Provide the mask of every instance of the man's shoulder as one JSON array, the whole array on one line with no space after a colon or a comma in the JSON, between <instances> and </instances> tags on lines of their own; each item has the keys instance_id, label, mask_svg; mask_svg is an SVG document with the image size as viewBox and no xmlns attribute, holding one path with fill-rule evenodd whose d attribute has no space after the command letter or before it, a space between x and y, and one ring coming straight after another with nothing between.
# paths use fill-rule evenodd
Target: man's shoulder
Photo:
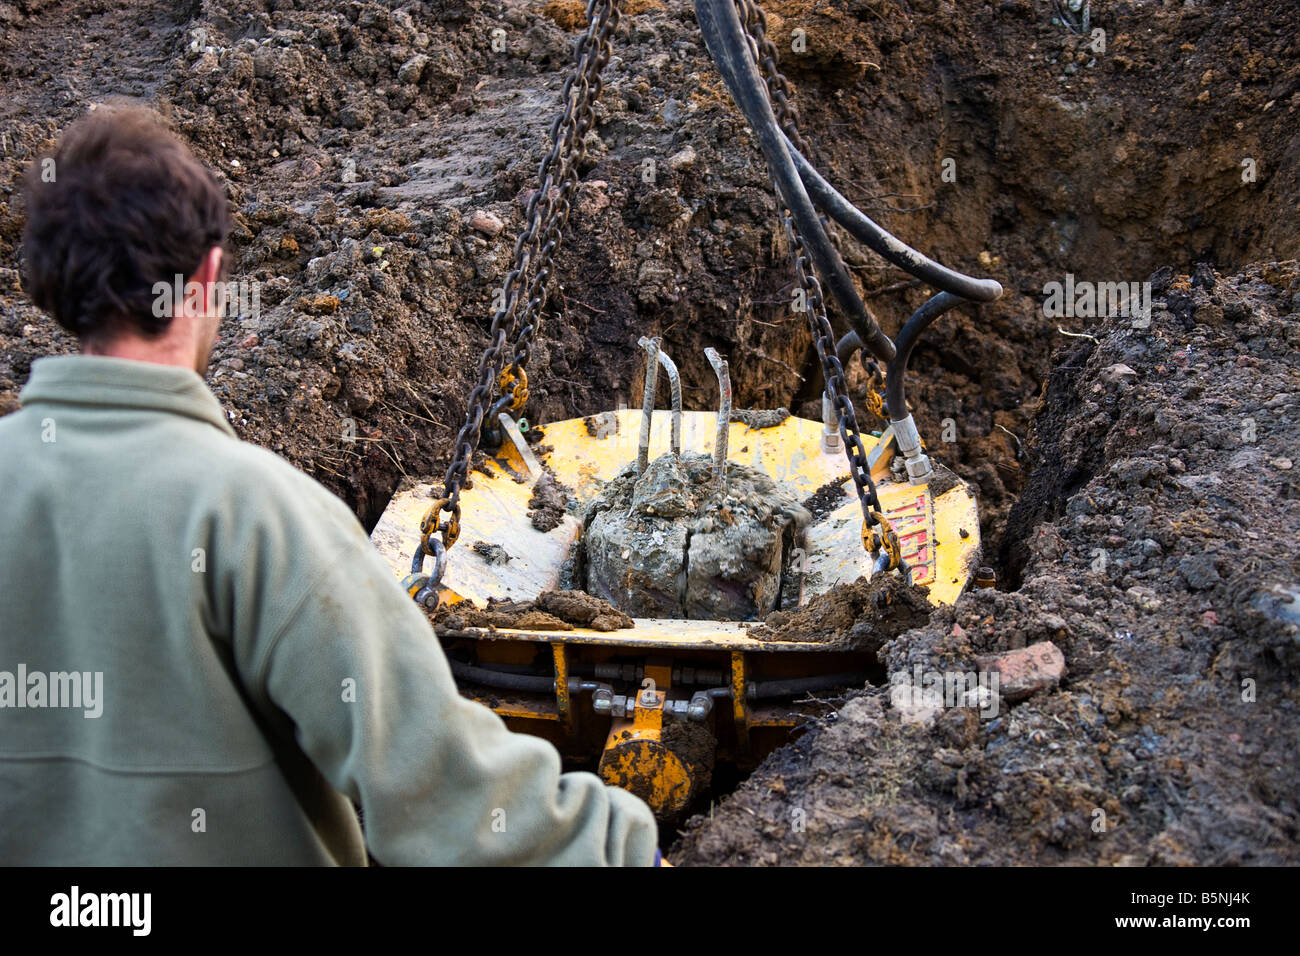
<instances>
[{"instance_id":1,"label":"man's shoulder","mask_svg":"<svg viewBox=\"0 0 1300 956\"><path fill-rule=\"evenodd\" d=\"M46 405L28 404L0 419L0 459L17 469L32 461L32 449L45 447L42 442L58 441L58 448L76 449L64 466L102 460L109 472L121 472L128 484L143 470L159 498L182 498L222 508L226 514L257 521L271 513L295 523L326 520L332 526L364 534L352 510L326 487L274 452L238 437L204 418L149 409ZM122 415L131 415L136 426L127 430L103 428L104 422Z\"/></svg>"},{"instance_id":2,"label":"man's shoulder","mask_svg":"<svg viewBox=\"0 0 1300 956\"><path fill-rule=\"evenodd\" d=\"M40 416L37 414L39 410L30 406L22 406L0 416L0 436L16 434L34 422L39 428Z\"/></svg>"},{"instance_id":3,"label":"man's shoulder","mask_svg":"<svg viewBox=\"0 0 1300 956\"><path fill-rule=\"evenodd\" d=\"M214 462L215 476L219 481L230 484L236 490L265 499L280 499L311 509L327 509L333 512L345 514L354 520L352 513L340 499L316 480L277 454L250 442L235 438L222 442L221 452Z\"/></svg>"}]
</instances>

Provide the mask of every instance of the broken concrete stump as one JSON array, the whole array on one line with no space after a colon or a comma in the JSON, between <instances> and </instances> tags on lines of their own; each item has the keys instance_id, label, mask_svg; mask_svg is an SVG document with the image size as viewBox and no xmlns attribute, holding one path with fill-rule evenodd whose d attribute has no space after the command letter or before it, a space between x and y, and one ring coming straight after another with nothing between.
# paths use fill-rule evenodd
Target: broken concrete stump
<instances>
[{"instance_id":1,"label":"broken concrete stump","mask_svg":"<svg viewBox=\"0 0 1300 956\"><path fill-rule=\"evenodd\" d=\"M642 474L627 472L612 481L590 507L584 539L587 573L586 590L634 617L747 620L765 615L777 607L791 540L810 516L763 472L730 462L725 490L714 482L710 457L665 455L649 463Z\"/></svg>"}]
</instances>

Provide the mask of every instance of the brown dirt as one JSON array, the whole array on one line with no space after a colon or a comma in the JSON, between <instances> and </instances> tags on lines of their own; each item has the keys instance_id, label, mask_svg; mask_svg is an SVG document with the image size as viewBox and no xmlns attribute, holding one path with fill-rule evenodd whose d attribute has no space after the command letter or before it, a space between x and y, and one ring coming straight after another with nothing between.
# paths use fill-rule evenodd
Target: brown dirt
<instances>
[{"instance_id":1,"label":"brown dirt","mask_svg":"<svg viewBox=\"0 0 1300 956\"><path fill-rule=\"evenodd\" d=\"M482 628L493 631L499 628L525 628L544 631L567 631L573 629L573 624L553 615L537 610L533 601L507 601L497 602L489 601L487 607L481 609L466 602L440 606L431 615L435 630L439 634L449 631L456 632L469 628Z\"/></svg>"},{"instance_id":2,"label":"brown dirt","mask_svg":"<svg viewBox=\"0 0 1300 956\"><path fill-rule=\"evenodd\" d=\"M632 619L600 599L580 591L544 591L531 601L489 601L486 608L480 609L465 602L441 606L430 615L437 631L458 631L472 626L494 630L501 628L528 629L543 631L566 631L581 627L607 632L633 626Z\"/></svg>"},{"instance_id":3,"label":"brown dirt","mask_svg":"<svg viewBox=\"0 0 1300 956\"><path fill-rule=\"evenodd\" d=\"M534 486L532 495L528 503L528 516L533 527L540 532L548 532L562 524L571 492L563 483L558 481L552 472L548 470L543 473Z\"/></svg>"},{"instance_id":4,"label":"brown dirt","mask_svg":"<svg viewBox=\"0 0 1300 956\"><path fill-rule=\"evenodd\" d=\"M843 486L849 477L846 473L845 478L829 482L819 488L803 502L803 506L816 520L839 507L847 497L847 492Z\"/></svg>"},{"instance_id":5,"label":"brown dirt","mask_svg":"<svg viewBox=\"0 0 1300 956\"><path fill-rule=\"evenodd\" d=\"M598 415L588 416L584 421L585 428L590 436L597 438L604 438L618 433L619 425L617 416L610 412L605 412Z\"/></svg>"},{"instance_id":6,"label":"brown dirt","mask_svg":"<svg viewBox=\"0 0 1300 956\"><path fill-rule=\"evenodd\" d=\"M707 792L712 782L712 773L715 761L716 740L707 725L690 721L673 719L664 722L661 742L691 769L696 793Z\"/></svg>"},{"instance_id":7,"label":"brown dirt","mask_svg":"<svg viewBox=\"0 0 1300 956\"><path fill-rule=\"evenodd\" d=\"M748 637L770 642L805 642L841 645L846 649L877 651L893 637L927 622L933 609L927 600L927 588L907 586L896 576L877 575L870 580L862 579L818 595L796 610L771 612L762 623L747 630Z\"/></svg>"},{"instance_id":8,"label":"brown dirt","mask_svg":"<svg viewBox=\"0 0 1300 956\"><path fill-rule=\"evenodd\" d=\"M974 591L880 649L887 674L975 672L979 656L1051 640L1066 656L1063 686L979 719L977 709L951 705L929 721L911 721L884 686L855 691L831 724L821 724L768 759L732 797L688 825L672 862L691 864L1294 864L1300 860L1300 770L1289 752L1300 733L1300 561L1293 542L1300 523L1300 487L1295 462L1300 422L1300 268L1295 261L1254 267L1227 279L1204 273L1199 287L1186 276L1170 280L1148 330L1134 330L1126 319L1109 320L1063 349L1031 445L1032 478L1010 520L1027 542L1019 591ZM1136 374L1115 376L1119 363Z\"/></svg>"},{"instance_id":9,"label":"brown dirt","mask_svg":"<svg viewBox=\"0 0 1300 956\"><path fill-rule=\"evenodd\" d=\"M602 631L633 627L632 619L604 601L580 591L548 591L540 593L535 603L538 608L579 625Z\"/></svg>"},{"instance_id":10,"label":"brown dirt","mask_svg":"<svg viewBox=\"0 0 1300 956\"><path fill-rule=\"evenodd\" d=\"M783 408L765 410L753 409L733 409L730 414L729 421L744 423L749 429L763 429L777 426L790 417L790 410Z\"/></svg>"}]
</instances>

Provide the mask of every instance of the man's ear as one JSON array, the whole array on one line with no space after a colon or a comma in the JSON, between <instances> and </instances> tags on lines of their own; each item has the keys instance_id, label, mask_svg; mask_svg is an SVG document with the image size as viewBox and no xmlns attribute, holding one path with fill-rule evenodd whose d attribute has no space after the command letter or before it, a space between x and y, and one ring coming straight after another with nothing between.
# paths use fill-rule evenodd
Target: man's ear
<instances>
[{"instance_id":1,"label":"man's ear","mask_svg":"<svg viewBox=\"0 0 1300 956\"><path fill-rule=\"evenodd\" d=\"M193 281L206 285L206 284L219 281L223 252L220 246L213 246L206 253L192 277Z\"/></svg>"},{"instance_id":2,"label":"man's ear","mask_svg":"<svg viewBox=\"0 0 1300 956\"><path fill-rule=\"evenodd\" d=\"M221 280L221 271L223 252L220 246L213 246L208 250L190 280L202 288L205 312L209 314L219 308L221 290L215 287Z\"/></svg>"}]
</instances>

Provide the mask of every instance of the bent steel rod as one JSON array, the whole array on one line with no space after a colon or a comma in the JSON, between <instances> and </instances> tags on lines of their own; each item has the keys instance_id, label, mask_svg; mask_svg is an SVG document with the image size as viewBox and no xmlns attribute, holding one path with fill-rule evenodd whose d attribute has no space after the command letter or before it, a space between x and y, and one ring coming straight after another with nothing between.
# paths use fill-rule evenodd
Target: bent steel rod
<instances>
[{"instance_id":1,"label":"bent steel rod","mask_svg":"<svg viewBox=\"0 0 1300 956\"><path fill-rule=\"evenodd\" d=\"M644 473L648 465L648 453L655 400L658 371L659 339L642 337L638 344L645 348L648 354L643 394L642 415L640 424L636 470L637 475Z\"/></svg>"},{"instance_id":2,"label":"bent steel rod","mask_svg":"<svg viewBox=\"0 0 1300 956\"><path fill-rule=\"evenodd\" d=\"M713 368L717 377L720 391L720 402L717 420L714 454L714 482L724 495L727 488L727 463L729 428L732 405L732 394L728 364L713 347L704 349L706 357Z\"/></svg>"},{"instance_id":3,"label":"bent steel rod","mask_svg":"<svg viewBox=\"0 0 1300 956\"><path fill-rule=\"evenodd\" d=\"M679 372L675 363L662 348L661 338L657 337L653 339L642 336L637 343L648 352L646 388L643 394L643 413L638 450L638 473L643 472L648 461L648 449L650 437L650 426L657 387L651 380L657 377L657 369L651 368L656 360L669 378L672 416L671 425L671 450L674 455L681 456L682 408L682 392Z\"/></svg>"},{"instance_id":4,"label":"bent steel rod","mask_svg":"<svg viewBox=\"0 0 1300 956\"><path fill-rule=\"evenodd\" d=\"M671 427L671 449L673 454L680 457L682 446L681 432L682 428L682 392L679 372L675 363L661 347L658 353L659 362L668 378L670 386L670 399L672 412Z\"/></svg>"}]
</instances>

